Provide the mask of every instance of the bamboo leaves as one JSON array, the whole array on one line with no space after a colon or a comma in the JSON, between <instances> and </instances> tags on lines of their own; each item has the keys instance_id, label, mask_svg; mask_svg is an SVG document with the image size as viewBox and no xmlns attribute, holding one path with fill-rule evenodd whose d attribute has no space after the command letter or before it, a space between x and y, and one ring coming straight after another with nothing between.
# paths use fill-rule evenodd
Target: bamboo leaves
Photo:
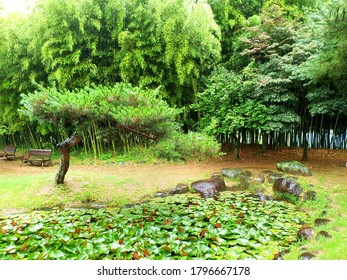
<instances>
[{"instance_id":1,"label":"bamboo leaves","mask_svg":"<svg viewBox=\"0 0 347 280\"><path fill-rule=\"evenodd\" d=\"M189 1L176 0L166 1L151 0L139 5L130 6L128 13L129 24L125 30L119 33L119 42L121 49L119 53L121 75L124 81L145 86L157 86L162 85L164 89L175 88L176 90L170 91L169 101L180 106L184 104L183 98L192 101L194 93L192 79L198 78L212 67L220 58L219 28L213 20L212 11L206 3L193 3ZM187 86L186 97L182 96L182 86Z\"/></svg>"}]
</instances>

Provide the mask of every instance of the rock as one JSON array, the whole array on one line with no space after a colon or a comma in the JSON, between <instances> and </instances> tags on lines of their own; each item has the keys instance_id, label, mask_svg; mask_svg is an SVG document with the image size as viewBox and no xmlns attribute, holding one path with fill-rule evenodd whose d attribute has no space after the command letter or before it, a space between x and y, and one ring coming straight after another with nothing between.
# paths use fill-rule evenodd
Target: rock
<instances>
[{"instance_id":1,"label":"rock","mask_svg":"<svg viewBox=\"0 0 347 280\"><path fill-rule=\"evenodd\" d=\"M93 203L89 206L91 209L103 209L107 207L105 204L101 204Z\"/></svg>"},{"instance_id":2,"label":"rock","mask_svg":"<svg viewBox=\"0 0 347 280\"><path fill-rule=\"evenodd\" d=\"M273 185L273 191L276 193L287 194L285 193L290 194L295 196L298 197L301 193L303 191L301 186L294 181L290 179L284 178L278 178L280 179L276 179Z\"/></svg>"},{"instance_id":3,"label":"rock","mask_svg":"<svg viewBox=\"0 0 347 280\"><path fill-rule=\"evenodd\" d=\"M239 174L240 183L240 187L243 188L247 188L251 186L256 186L264 183L265 182L265 178L264 174L261 173L254 177L251 171L244 171Z\"/></svg>"},{"instance_id":4,"label":"rock","mask_svg":"<svg viewBox=\"0 0 347 280\"><path fill-rule=\"evenodd\" d=\"M243 188L248 188L250 185L250 179L252 175L252 172L248 171L244 171L239 174L240 183L240 187Z\"/></svg>"},{"instance_id":5,"label":"rock","mask_svg":"<svg viewBox=\"0 0 347 280\"><path fill-rule=\"evenodd\" d=\"M157 192L153 195L156 197L162 198L167 196L167 194L163 192Z\"/></svg>"},{"instance_id":6,"label":"rock","mask_svg":"<svg viewBox=\"0 0 347 280\"><path fill-rule=\"evenodd\" d=\"M334 203L333 199L329 197L326 197L326 199L329 203L329 207L331 208L331 207Z\"/></svg>"},{"instance_id":7,"label":"rock","mask_svg":"<svg viewBox=\"0 0 347 280\"><path fill-rule=\"evenodd\" d=\"M214 172L210 177L210 179L223 179L224 177L222 173L220 172Z\"/></svg>"},{"instance_id":8,"label":"rock","mask_svg":"<svg viewBox=\"0 0 347 280\"><path fill-rule=\"evenodd\" d=\"M234 179L238 178L240 173L242 173L244 170L241 168L224 168L220 170L221 174L225 177L227 178Z\"/></svg>"},{"instance_id":9,"label":"rock","mask_svg":"<svg viewBox=\"0 0 347 280\"><path fill-rule=\"evenodd\" d=\"M276 253L273 259L274 260L283 260L283 255L280 253L277 254Z\"/></svg>"},{"instance_id":10,"label":"rock","mask_svg":"<svg viewBox=\"0 0 347 280\"><path fill-rule=\"evenodd\" d=\"M285 178L285 174L281 173L279 173L271 172L268 176L268 182L270 183L274 183L275 180L281 178Z\"/></svg>"},{"instance_id":11,"label":"rock","mask_svg":"<svg viewBox=\"0 0 347 280\"><path fill-rule=\"evenodd\" d=\"M132 208L136 206L138 204L135 203L133 204L126 204L121 208Z\"/></svg>"},{"instance_id":12,"label":"rock","mask_svg":"<svg viewBox=\"0 0 347 280\"><path fill-rule=\"evenodd\" d=\"M257 177L253 177L253 175L250 179L250 185L254 186L259 185L265 183L265 177L263 173L259 173Z\"/></svg>"},{"instance_id":13,"label":"rock","mask_svg":"<svg viewBox=\"0 0 347 280\"><path fill-rule=\"evenodd\" d=\"M295 161L283 161L277 164L277 168L278 170L286 173L298 175L311 176L312 174L308 167L307 167L299 162Z\"/></svg>"},{"instance_id":14,"label":"rock","mask_svg":"<svg viewBox=\"0 0 347 280\"><path fill-rule=\"evenodd\" d=\"M314 235L314 231L315 232L313 228L308 226L303 226L302 228L297 231L297 236L298 240L311 239L312 239Z\"/></svg>"},{"instance_id":15,"label":"rock","mask_svg":"<svg viewBox=\"0 0 347 280\"><path fill-rule=\"evenodd\" d=\"M181 194L187 193L189 191L189 187L186 184L180 183L178 184L177 184L175 188L169 191L169 193L170 195Z\"/></svg>"},{"instance_id":16,"label":"rock","mask_svg":"<svg viewBox=\"0 0 347 280\"><path fill-rule=\"evenodd\" d=\"M303 253L299 256L301 260L310 260L316 256L312 253L310 252L305 252Z\"/></svg>"},{"instance_id":17,"label":"rock","mask_svg":"<svg viewBox=\"0 0 347 280\"><path fill-rule=\"evenodd\" d=\"M321 238L319 237L328 238L332 238L332 235L330 234L326 231L319 231L317 234L316 238Z\"/></svg>"},{"instance_id":18,"label":"rock","mask_svg":"<svg viewBox=\"0 0 347 280\"><path fill-rule=\"evenodd\" d=\"M283 257L284 255L289 253L291 251L288 249L286 249L280 252L275 255L273 260L283 260Z\"/></svg>"},{"instance_id":19,"label":"rock","mask_svg":"<svg viewBox=\"0 0 347 280\"><path fill-rule=\"evenodd\" d=\"M325 210L323 210L320 215L321 216L323 217L327 215L329 213Z\"/></svg>"},{"instance_id":20,"label":"rock","mask_svg":"<svg viewBox=\"0 0 347 280\"><path fill-rule=\"evenodd\" d=\"M316 227L323 225L324 225L330 222L330 219L318 218L316 219L315 220L315 226L318 226Z\"/></svg>"},{"instance_id":21,"label":"rock","mask_svg":"<svg viewBox=\"0 0 347 280\"><path fill-rule=\"evenodd\" d=\"M317 195L316 191L307 191L305 192L303 197L304 201L309 200L315 201L317 199Z\"/></svg>"},{"instance_id":22,"label":"rock","mask_svg":"<svg viewBox=\"0 0 347 280\"><path fill-rule=\"evenodd\" d=\"M213 197L219 194L219 192L225 190L226 186L224 181L225 180L216 178L217 179L209 179L196 181L191 184L191 187L199 193L205 198Z\"/></svg>"},{"instance_id":23,"label":"rock","mask_svg":"<svg viewBox=\"0 0 347 280\"><path fill-rule=\"evenodd\" d=\"M271 201L272 199L270 196L262 194L263 193L257 193L259 194L248 195L254 198L258 199L263 202L264 201Z\"/></svg>"}]
</instances>

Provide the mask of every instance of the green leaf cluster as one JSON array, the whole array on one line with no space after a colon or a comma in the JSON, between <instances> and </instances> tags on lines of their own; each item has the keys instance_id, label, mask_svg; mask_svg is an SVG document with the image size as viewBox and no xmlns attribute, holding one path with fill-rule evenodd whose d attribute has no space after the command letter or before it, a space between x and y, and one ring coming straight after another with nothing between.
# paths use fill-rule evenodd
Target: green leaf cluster
<instances>
[{"instance_id":1,"label":"green leaf cluster","mask_svg":"<svg viewBox=\"0 0 347 280\"><path fill-rule=\"evenodd\" d=\"M303 213L297 212L293 205L283 202L270 201L265 204L245 194L223 192L218 199L210 199L202 200L194 194L159 198L147 203L136 205L132 208L92 210L69 210L45 212L36 212L8 217L0 217L0 259L62 259L66 260L89 259L153 259L158 260L169 259L272 259L276 254L296 241L296 233L300 225L307 217Z\"/></svg>"},{"instance_id":2,"label":"green leaf cluster","mask_svg":"<svg viewBox=\"0 0 347 280\"><path fill-rule=\"evenodd\" d=\"M189 132L185 134L179 133L174 133L172 134L164 140L159 142L158 144L152 147L153 153L156 157L165 159L169 161L186 160L204 160L217 157L219 154L221 149L221 145L217 142L215 138L204 133L194 132Z\"/></svg>"},{"instance_id":3,"label":"green leaf cluster","mask_svg":"<svg viewBox=\"0 0 347 280\"><path fill-rule=\"evenodd\" d=\"M230 135L237 132L240 128L255 129L261 129L266 123L268 119L268 111L262 102L253 95L255 88L254 80L246 80L248 73L238 74L221 67L215 70L210 76L204 91L198 94L197 98L197 102L193 107L201 114L200 125L204 130L211 134L225 134Z\"/></svg>"},{"instance_id":4,"label":"green leaf cluster","mask_svg":"<svg viewBox=\"0 0 347 280\"><path fill-rule=\"evenodd\" d=\"M20 106L20 93L34 92L37 83L47 88L55 86L59 90L79 91L93 85L112 86L120 81L144 88L154 89L161 86L161 96L173 107L183 108L179 115L186 131L199 128L223 139L238 139L242 141L279 143L285 138L291 138L291 145L300 137L299 146L307 143L304 136L310 131L322 139L325 131L333 130L335 134L345 130L347 106L346 97L346 5L344 0L303 0L250 0L224 1L208 0L197 1L185 0L112 0L108 1L100 0L38 0L31 14L23 15L0 16L0 125L5 128L1 142L12 142L23 138L28 143L39 143L41 135L51 136L52 126L37 126L20 117L17 110ZM125 110L122 114L120 108L112 118L121 120L127 113L133 120L138 112ZM147 127L151 125L132 120L135 126ZM149 116L141 115L140 118L154 122ZM231 73L222 74L222 67ZM63 118L58 122L68 125ZM98 132L98 123L93 129ZM263 137L270 137L269 142Z\"/></svg>"},{"instance_id":5,"label":"green leaf cluster","mask_svg":"<svg viewBox=\"0 0 347 280\"><path fill-rule=\"evenodd\" d=\"M90 126L94 120L109 122L113 125L115 129L122 129L126 131L128 128L157 137L163 137L177 127L175 121L179 110L169 107L167 103L158 96L158 91L146 90L134 87L129 84L118 83L113 86L94 86L72 91L68 90L59 90L55 87L49 88L40 87L40 89L32 93L22 94L22 114L32 120L37 120L43 122L48 122L54 125L58 124L69 131L76 131L81 132Z\"/></svg>"},{"instance_id":6,"label":"green leaf cluster","mask_svg":"<svg viewBox=\"0 0 347 280\"><path fill-rule=\"evenodd\" d=\"M76 1L72 0L38 0L32 12L26 16L0 17L2 22L0 29L0 111L4 112L1 123L10 126L15 126L18 119L17 110L20 100L20 94L35 90L34 84L38 83L48 88L54 84L60 90L82 88L93 84L110 85L120 82L131 83L138 86L152 88L162 87L166 100L172 105L185 106L193 101L196 90L196 80L209 71L220 59L219 27L215 22L209 5L204 1L195 2L188 0L148 0L144 1L130 0L117 1L89 0Z\"/></svg>"}]
</instances>

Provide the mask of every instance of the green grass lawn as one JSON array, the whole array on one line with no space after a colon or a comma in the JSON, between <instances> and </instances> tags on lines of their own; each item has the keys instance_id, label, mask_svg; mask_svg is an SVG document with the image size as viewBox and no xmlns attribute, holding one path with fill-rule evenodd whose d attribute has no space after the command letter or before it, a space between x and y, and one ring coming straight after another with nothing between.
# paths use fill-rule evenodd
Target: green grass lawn
<instances>
[{"instance_id":1,"label":"green grass lawn","mask_svg":"<svg viewBox=\"0 0 347 280\"><path fill-rule=\"evenodd\" d=\"M296 244L292 247L291 252L287 255L285 255L285 259L290 259L295 260L301 253L308 251L316 255L315 259L328 260L347 260L347 197L347 186L343 184L338 184L334 186L317 187L318 196L316 201L306 202L300 207L309 213L310 218L308 222L309 225L315 227L315 234L321 231L327 231L333 238L317 237L316 235L315 238L311 240L303 241L302 243ZM314 226L314 221L318 218L330 219L329 223L319 226Z\"/></svg>"},{"instance_id":2,"label":"green grass lawn","mask_svg":"<svg viewBox=\"0 0 347 280\"><path fill-rule=\"evenodd\" d=\"M39 207L45 203L45 196L42 196L39 194L42 187L43 186L51 183L53 174L49 173L44 174L37 174L20 176L20 175L13 176L9 176L5 174L0 174L0 209L13 209L17 208L32 209Z\"/></svg>"},{"instance_id":3,"label":"green grass lawn","mask_svg":"<svg viewBox=\"0 0 347 280\"><path fill-rule=\"evenodd\" d=\"M100 177L85 171L72 171L68 173L68 178L73 178L72 180L67 179L65 185L54 186L53 182L55 173L51 172L43 174L8 176L5 174L0 175L0 209L25 209L29 210L70 206L79 206L94 203L104 204L110 206L121 206L127 203L137 202L151 190L141 189L141 182L131 178L121 178L115 175L110 174Z\"/></svg>"}]
</instances>

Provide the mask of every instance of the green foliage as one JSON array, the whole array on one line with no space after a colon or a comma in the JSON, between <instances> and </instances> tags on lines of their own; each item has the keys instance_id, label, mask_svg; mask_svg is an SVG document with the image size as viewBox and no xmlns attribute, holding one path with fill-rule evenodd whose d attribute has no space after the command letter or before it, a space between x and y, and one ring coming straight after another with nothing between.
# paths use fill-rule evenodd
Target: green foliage
<instances>
[{"instance_id":1,"label":"green foliage","mask_svg":"<svg viewBox=\"0 0 347 280\"><path fill-rule=\"evenodd\" d=\"M40 59L48 76L48 82L56 81L58 86L62 88L66 87L70 88L81 87L90 84L97 74L97 67L93 62L93 57L96 53L98 42L98 33L101 29L101 23L102 11L92 0L76 1L65 0L57 2L58 1L39 1L31 19L37 21L37 31L36 36L32 42L37 47L41 54ZM44 16L41 15L44 11Z\"/></svg>"},{"instance_id":2,"label":"green foliage","mask_svg":"<svg viewBox=\"0 0 347 280\"><path fill-rule=\"evenodd\" d=\"M277 199L281 200L285 200L285 201L293 203L295 205L299 205L301 203L299 199L300 198L292 194L288 193L283 193L275 192L275 195Z\"/></svg>"},{"instance_id":3,"label":"green foliage","mask_svg":"<svg viewBox=\"0 0 347 280\"><path fill-rule=\"evenodd\" d=\"M282 202L269 201L266 205L248 195L223 192L218 200L210 199L204 200L194 195L178 195L171 197L156 199L148 203L137 205L132 208L93 210L71 210L44 212L35 212L28 214L0 218L0 259L136 259L263 259L272 259L274 255L296 241L296 232L300 224L306 217L303 213L297 212L293 206Z\"/></svg>"},{"instance_id":4,"label":"green foliage","mask_svg":"<svg viewBox=\"0 0 347 280\"><path fill-rule=\"evenodd\" d=\"M120 49L120 68L122 77L125 81L146 86L155 86L162 85L168 93L167 99L171 104L175 104L180 107L190 103L194 100L194 80L210 70L220 59L219 29L213 19L212 12L207 4L201 1L196 3L186 0L173 0L169 1L151 0L135 6L129 14L129 24L125 30L119 34Z\"/></svg>"},{"instance_id":5,"label":"green foliage","mask_svg":"<svg viewBox=\"0 0 347 280\"><path fill-rule=\"evenodd\" d=\"M41 87L33 93L23 94L21 103L23 106L21 113L33 120L61 125L64 129L81 132L87 128L92 126L95 120L111 122L115 129L130 131L135 130L156 137L162 137L176 127L175 122L175 118L179 111L168 106L167 103L159 98L156 91L147 91L130 85L120 83L111 87L101 86L87 87L83 89L71 91L67 90L60 91L55 88L47 88Z\"/></svg>"},{"instance_id":6,"label":"green foliage","mask_svg":"<svg viewBox=\"0 0 347 280\"><path fill-rule=\"evenodd\" d=\"M227 63L227 66L232 66L234 70L235 68L239 69L239 60L240 58L237 51L239 32L240 34L240 28L243 24L246 19L258 13L262 6L262 1L247 0L245 1L235 1L225 0L221 1L217 0L208 0L207 2L209 3L213 11L216 21L220 27L221 31L222 59L223 63Z\"/></svg>"},{"instance_id":7,"label":"green foliage","mask_svg":"<svg viewBox=\"0 0 347 280\"><path fill-rule=\"evenodd\" d=\"M311 130L317 130L311 117L330 116L319 129L344 129L346 114L346 31L346 4L341 0L320 2L313 0L220 1L162 0L90 0L72 1L38 0L31 14L22 15L0 16L0 125L4 127L2 141L19 139L29 145L38 144L43 136L52 137L53 125L32 124L18 114L21 93L34 92L37 83L47 88L55 87L59 90L74 92L94 85L113 85L118 82L124 82L145 88L154 89L161 86L161 96L172 106L182 108L180 115L186 130L196 129L197 125L213 134L220 133L235 138L238 131L248 132L261 131L281 133L294 129L300 133L311 125ZM205 90L203 77L210 77L212 69L223 67L233 72L230 107L218 108L216 117L208 106L214 104L200 94ZM95 143L104 136L99 127L104 128L108 123L95 123L95 128L85 138L92 134ZM198 114L189 107L194 103L199 103ZM225 97L220 91L219 98ZM218 98L211 97L215 103Z\"/></svg>"},{"instance_id":8,"label":"green foliage","mask_svg":"<svg viewBox=\"0 0 347 280\"><path fill-rule=\"evenodd\" d=\"M2 118L0 123L9 127L10 131L20 131L26 123L19 122L18 110L21 94L35 90L35 82L50 88L53 84L60 90L82 88L93 84L112 85L117 82L130 82L135 85L153 88L162 87L166 100L173 106L183 107L191 103L195 98L197 80L211 69L220 59L219 27L214 21L211 9L205 2L196 3L189 0L150 0L146 1L128 0L119 1L87 0L78 1L68 0L57 1L51 0L37 1L32 13L22 17L18 15L4 18L1 15L0 38L0 110Z\"/></svg>"},{"instance_id":9,"label":"green foliage","mask_svg":"<svg viewBox=\"0 0 347 280\"><path fill-rule=\"evenodd\" d=\"M260 15L261 21L256 18L248 20L246 24L241 38L243 45L242 55L248 57L254 61L251 65L255 73L255 94L263 103L267 107L269 119L263 129L268 132L285 132L300 124L300 121L305 121L307 117L305 106L307 106L305 98L304 82L293 75L293 70L304 58L303 54L298 53L298 48L295 44L295 35L298 28L299 22L289 18L287 8L284 4L279 1L270 1L264 7L263 11Z\"/></svg>"},{"instance_id":10,"label":"green foliage","mask_svg":"<svg viewBox=\"0 0 347 280\"><path fill-rule=\"evenodd\" d=\"M242 74L237 74L224 68L217 68L210 76L206 84L206 89L202 92L198 94L198 101L193 107L201 114L200 125L204 130L213 135L220 134L230 135L242 128L253 129L261 129L265 124L268 118L267 109L262 103L255 99L253 93L254 87L254 83L252 79L246 71Z\"/></svg>"},{"instance_id":11,"label":"green foliage","mask_svg":"<svg viewBox=\"0 0 347 280\"><path fill-rule=\"evenodd\" d=\"M347 12L347 6L345 1L339 0L335 1L327 1L327 3L322 3L320 10L310 15L308 24L311 29L310 33L306 33L313 42L316 47L312 56L304 65L303 69L308 77L315 82L320 82L324 83L324 80L328 78L331 81L346 80L346 75L347 69L344 61L346 60L347 40L346 32L347 24L346 14Z\"/></svg>"},{"instance_id":12,"label":"green foliage","mask_svg":"<svg viewBox=\"0 0 347 280\"><path fill-rule=\"evenodd\" d=\"M346 65L347 41L346 31L347 27L347 7L345 1L328 1L327 3L323 3L318 11L310 14L308 28L303 28L301 38L301 44L307 44L307 39L312 43L308 45L308 50L311 52L309 58L302 62L298 69L301 73L301 77L306 80L309 88L308 98L310 102L310 111L312 115L321 114L325 114L333 116L341 114L346 115L347 103L346 95L347 69Z\"/></svg>"},{"instance_id":13,"label":"green foliage","mask_svg":"<svg viewBox=\"0 0 347 280\"><path fill-rule=\"evenodd\" d=\"M160 142L156 145L152 147L153 153L159 158L163 158L170 161L183 160L205 160L210 158L214 158L218 156L221 148L219 143L212 137L202 133L190 132L186 134L179 133L175 133L168 138Z\"/></svg>"},{"instance_id":14,"label":"green foliage","mask_svg":"<svg viewBox=\"0 0 347 280\"><path fill-rule=\"evenodd\" d=\"M0 33L0 118L0 123L8 127L9 135L21 129L25 123L19 118L17 110L18 108L20 97L18 92L32 90L33 88L31 81L34 77L38 77L42 75L42 67L38 64L37 57L33 54L28 46L30 42L32 34L31 31L31 24L26 22L26 18L22 17L18 14L14 14L9 17L3 18L1 16Z\"/></svg>"}]
</instances>

